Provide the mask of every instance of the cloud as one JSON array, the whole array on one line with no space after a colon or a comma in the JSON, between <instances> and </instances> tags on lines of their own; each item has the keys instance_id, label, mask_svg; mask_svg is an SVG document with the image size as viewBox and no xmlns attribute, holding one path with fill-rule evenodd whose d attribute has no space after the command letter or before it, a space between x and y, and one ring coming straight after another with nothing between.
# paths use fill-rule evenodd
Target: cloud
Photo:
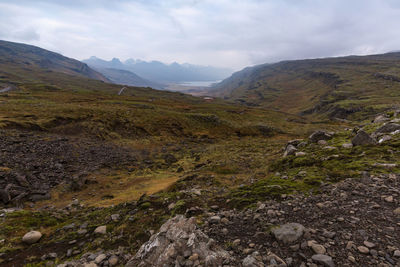
<instances>
[{"instance_id":1,"label":"cloud","mask_svg":"<svg viewBox=\"0 0 400 267\"><path fill-rule=\"evenodd\" d=\"M15 41L26 42L59 52L67 56L82 59L94 55L108 59L118 57L122 59L135 58L168 62L188 62L198 64L223 66L237 69L254 64L292 59L387 52L400 49L400 37L397 33L400 20L400 3L395 0L337 0L333 1L317 0L181 0L117 0L113 1L99 0L79 0L61 1L39 0L35 1L21 0L2 0L0 4L0 38Z\"/></svg>"}]
</instances>

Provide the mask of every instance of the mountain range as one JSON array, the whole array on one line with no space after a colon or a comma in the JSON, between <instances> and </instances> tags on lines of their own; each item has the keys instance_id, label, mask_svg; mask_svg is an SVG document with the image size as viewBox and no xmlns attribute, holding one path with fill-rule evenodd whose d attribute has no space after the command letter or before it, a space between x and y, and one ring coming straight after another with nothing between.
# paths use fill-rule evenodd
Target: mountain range
<instances>
[{"instance_id":1,"label":"mountain range","mask_svg":"<svg viewBox=\"0 0 400 267\"><path fill-rule=\"evenodd\" d=\"M216 81L221 80L229 76L233 70L208 66L201 66L189 64L179 64L175 62L171 64L166 64L159 61L153 61L149 62L140 60L129 59L123 62L116 58L108 61L93 56L88 59L82 61L95 69L101 70L110 68L114 69L118 69L132 72L144 79L154 82L163 84L170 83L176 83L192 81Z\"/></svg>"}]
</instances>

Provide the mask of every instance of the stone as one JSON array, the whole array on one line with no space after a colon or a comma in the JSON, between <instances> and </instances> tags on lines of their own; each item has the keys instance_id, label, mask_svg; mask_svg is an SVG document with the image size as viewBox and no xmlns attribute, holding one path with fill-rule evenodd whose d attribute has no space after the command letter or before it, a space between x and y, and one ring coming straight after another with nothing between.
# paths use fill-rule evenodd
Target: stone
<instances>
[{"instance_id":1,"label":"stone","mask_svg":"<svg viewBox=\"0 0 400 267\"><path fill-rule=\"evenodd\" d=\"M393 211L395 215L400 215L400 207L397 208Z\"/></svg>"},{"instance_id":2,"label":"stone","mask_svg":"<svg viewBox=\"0 0 400 267\"><path fill-rule=\"evenodd\" d=\"M118 264L119 258L117 256L113 255L108 259L109 266L116 266Z\"/></svg>"},{"instance_id":3,"label":"stone","mask_svg":"<svg viewBox=\"0 0 400 267\"><path fill-rule=\"evenodd\" d=\"M104 224L103 226L98 226L94 231L95 234L102 234L102 235L106 234L107 230L107 228Z\"/></svg>"},{"instance_id":4,"label":"stone","mask_svg":"<svg viewBox=\"0 0 400 267\"><path fill-rule=\"evenodd\" d=\"M379 115L372 121L375 123L380 123L385 122L389 120L390 119L383 115Z\"/></svg>"},{"instance_id":5,"label":"stone","mask_svg":"<svg viewBox=\"0 0 400 267\"><path fill-rule=\"evenodd\" d=\"M22 241L25 243L29 244L33 244L37 242L41 239L42 235L39 231L30 231L23 236Z\"/></svg>"},{"instance_id":6,"label":"stone","mask_svg":"<svg viewBox=\"0 0 400 267\"><path fill-rule=\"evenodd\" d=\"M84 267L97 267L98 265L96 263L92 262L88 263L83 264Z\"/></svg>"},{"instance_id":7,"label":"stone","mask_svg":"<svg viewBox=\"0 0 400 267\"><path fill-rule=\"evenodd\" d=\"M217 216L212 216L209 220L209 222L213 224L217 224L220 223L221 219L221 217Z\"/></svg>"},{"instance_id":8,"label":"stone","mask_svg":"<svg viewBox=\"0 0 400 267\"><path fill-rule=\"evenodd\" d=\"M313 243L311 246L312 250L317 254L325 254L326 252L326 251L325 247L319 244Z\"/></svg>"},{"instance_id":9,"label":"stone","mask_svg":"<svg viewBox=\"0 0 400 267\"><path fill-rule=\"evenodd\" d=\"M7 204L11 199L11 197L8 191L6 190L0 189L0 200L5 204Z\"/></svg>"},{"instance_id":10,"label":"stone","mask_svg":"<svg viewBox=\"0 0 400 267\"><path fill-rule=\"evenodd\" d=\"M106 259L107 256L105 254L102 254L98 255L95 259L95 263L98 264L99 264Z\"/></svg>"},{"instance_id":11,"label":"stone","mask_svg":"<svg viewBox=\"0 0 400 267\"><path fill-rule=\"evenodd\" d=\"M135 256L130 259L126 266L129 267L142 267L149 266L150 262L152 267L175 266L178 259L182 259L185 251L191 251L198 254L197 261L206 263L202 266L220 266L233 260L229 253L225 250L216 245L214 241L208 237L205 233L198 228L195 217L187 218L182 215L178 215L169 220L161 226L158 233L151 236L149 240L140 247ZM178 266L183 266L179 264Z\"/></svg>"},{"instance_id":12,"label":"stone","mask_svg":"<svg viewBox=\"0 0 400 267\"><path fill-rule=\"evenodd\" d=\"M366 247L369 248L374 248L376 245L374 243L367 241L365 241L363 242Z\"/></svg>"},{"instance_id":13,"label":"stone","mask_svg":"<svg viewBox=\"0 0 400 267\"><path fill-rule=\"evenodd\" d=\"M384 200L387 202L392 203L394 199L393 200L393 196L388 196L387 198L386 196Z\"/></svg>"},{"instance_id":14,"label":"stone","mask_svg":"<svg viewBox=\"0 0 400 267\"><path fill-rule=\"evenodd\" d=\"M353 144L351 143L346 143L341 145L343 146L341 147L348 149L353 147Z\"/></svg>"},{"instance_id":15,"label":"stone","mask_svg":"<svg viewBox=\"0 0 400 267\"><path fill-rule=\"evenodd\" d=\"M305 229L304 226L298 223L289 223L272 229L272 233L275 237L277 240L281 241L286 244L290 244L296 241L302 237L304 233Z\"/></svg>"},{"instance_id":16,"label":"stone","mask_svg":"<svg viewBox=\"0 0 400 267\"><path fill-rule=\"evenodd\" d=\"M393 254L393 257L400 257L400 250L395 250Z\"/></svg>"},{"instance_id":17,"label":"stone","mask_svg":"<svg viewBox=\"0 0 400 267\"><path fill-rule=\"evenodd\" d=\"M380 144L384 142L388 141L392 139L392 137L388 135L384 135L386 136L381 137L378 142Z\"/></svg>"},{"instance_id":18,"label":"stone","mask_svg":"<svg viewBox=\"0 0 400 267\"><path fill-rule=\"evenodd\" d=\"M297 157L305 156L307 154L304 152L296 152L295 155Z\"/></svg>"},{"instance_id":19,"label":"stone","mask_svg":"<svg viewBox=\"0 0 400 267\"><path fill-rule=\"evenodd\" d=\"M297 150L297 148L296 148L292 145L288 145L286 148L286 149L283 156L285 157L287 156L294 155Z\"/></svg>"},{"instance_id":20,"label":"stone","mask_svg":"<svg viewBox=\"0 0 400 267\"><path fill-rule=\"evenodd\" d=\"M357 249L360 253L365 254L369 254L369 249L367 247L363 246L358 246Z\"/></svg>"},{"instance_id":21,"label":"stone","mask_svg":"<svg viewBox=\"0 0 400 267\"><path fill-rule=\"evenodd\" d=\"M357 134L352 140L352 142L353 146L366 145L372 145L376 144L375 138L374 140L369 134L368 134L364 131L363 130L359 130Z\"/></svg>"},{"instance_id":22,"label":"stone","mask_svg":"<svg viewBox=\"0 0 400 267\"><path fill-rule=\"evenodd\" d=\"M392 123L386 123L375 131L375 134L384 133L388 133L393 132L397 130L400 130L400 124Z\"/></svg>"},{"instance_id":23,"label":"stone","mask_svg":"<svg viewBox=\"0 0 400 267\"><path fill-rule=\"evenodd\" d=\"M325 146L329 143L325 140L320 140L316 143L318 143L318 145Z\"/></svg>"},{"instance_id":24,"label":"stone","mask_svg":"<svg viewBox=\"0 0 400 267\"><path fill-rule=\"evenodd\" d=\"M309 136L309 139L310 141L315 143L321 140L325 140L326 141L332 139L332 135L331 134L326 132L326 131L325 131L320 130L316 131Z\"/></svg>"},{"instance_id":25,"label":"stone","mask_svg":"<svg viewBox=\"0 0 400 267\"><path fill-rule=\"evenodd\" d=\"M243 267L256 267L258 266L258 262L253 256L249 255L247 257L243 259L242 264Z\"/></svg>"},{"instance_id":26,"label":"stone","mask_svg":"<svg viewBox=\"0 0 400 267\"><path fill-rule=\"evenodd\" d=\"M118 214L112 214L111 217L112 221L117 222L120 220L120 215Z\"/></svg>"},{"instance_id":27,"label":"stone","mask_svg":"<svg viewBox=\"0 0 400 267\"><path fill-rule=\"evenodd\" d=\"M335 265L331 257L326 255L320 254L316 254L312 256L312 260L315 262L327 267L334 267Z\"/></svg>"}]
</instances>

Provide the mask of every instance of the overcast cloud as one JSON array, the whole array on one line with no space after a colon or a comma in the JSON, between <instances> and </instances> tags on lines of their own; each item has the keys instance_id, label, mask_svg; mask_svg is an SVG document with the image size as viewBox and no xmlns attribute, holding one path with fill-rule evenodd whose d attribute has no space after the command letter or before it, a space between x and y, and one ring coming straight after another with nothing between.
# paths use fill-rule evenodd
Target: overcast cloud
<instances>
[{"instance_id":1,"label":"overcast cloud","mask_svg":"<svg viewBox=\"0 0 400 267\"><path fill-rule=\"evenodd\" d=\"M400 1L396 0L156 0L34 0L0 0L0 39L27 43L39 46L78 59L84 59L93 55L107 59L117 57L123 60L130 58L149 60L158 60L168 63L173 62L220 66L238 69L251 65L288 59L310 58L343 55L381 53L400 49Z\"/></svg>"}]
</instances>

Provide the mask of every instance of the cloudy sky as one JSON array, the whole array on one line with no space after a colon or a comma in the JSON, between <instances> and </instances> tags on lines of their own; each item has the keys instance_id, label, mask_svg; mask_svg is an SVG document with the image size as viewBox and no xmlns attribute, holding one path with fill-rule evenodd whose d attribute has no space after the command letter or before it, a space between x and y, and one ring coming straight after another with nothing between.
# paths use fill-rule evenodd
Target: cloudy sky
<instances>
[{"instance_id":1,"label":"cloudy sky","mask_svg":"<svg viewBox=\"0 0 400 267\"><path fill-rule=\"evenodd\" d=\"M369 54L400 50L400 1L396 0L64 0L0 0L0 39L27 43L39 46L78 59L84 59L93 55L106 59L117 57L123 60L130 58L149 60L159 60L167 63L176 62L228 67L236 70L251 65L288 59L310 58L356 54Z\"/></svg>"}]
</instances>

